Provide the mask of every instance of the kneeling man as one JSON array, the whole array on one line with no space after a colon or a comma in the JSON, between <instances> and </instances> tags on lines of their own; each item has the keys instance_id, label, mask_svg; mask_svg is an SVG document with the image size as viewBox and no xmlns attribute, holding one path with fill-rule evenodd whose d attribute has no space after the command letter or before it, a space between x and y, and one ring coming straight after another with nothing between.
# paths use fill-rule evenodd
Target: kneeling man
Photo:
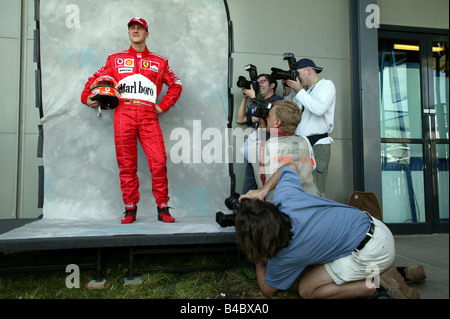
<instances>
[{"instance_id":1,"label":"kneeling man","mask_svg":"<svg viewBox=\"0 0 450 319\"><path fill-rule=\"evenodd\" d=\"M279 169L263 187L241 196L240 201L247 199L236 218L236 235L239 246L247 255L248 259L256 265L256 269L258 285L265 296L273 296L280 290L288 290L298 281L298 290L301 298L352 298L369 297L380 292L378 276L392 265L395 256L394 237L386 225L361 210L320 197L306 193L302 188L296 164L288 163ZM274 203L264 202L264 198L275 186Z\"/></svg>"}]
</instances>

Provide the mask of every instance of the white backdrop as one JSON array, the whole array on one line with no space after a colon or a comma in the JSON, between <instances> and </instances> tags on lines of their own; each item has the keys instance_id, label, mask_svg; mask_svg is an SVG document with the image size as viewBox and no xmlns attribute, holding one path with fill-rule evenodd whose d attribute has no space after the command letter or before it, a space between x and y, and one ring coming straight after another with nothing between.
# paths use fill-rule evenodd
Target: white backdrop
<instances>
[{"instance_id":1,"label":"white backdrop","mask_svg":"<svg viewBox=\"0 0 450 319\"><path fill-rule=\"evenodd\" d=\"M103 111L103 116L98 118L95 111L80 103L80 96L87 78L104 65L108 55L127 49L130 45L127 33L127 22L134 17L142 17L148 22L150 35L146 42L149 50L166 57L172 69L183 82L183 92L176 105L160 117L160 124L164 135L168 157L169 205L174 208L171 212L175 217L209 215L214 219L216 211L225 210L223 200L229 195L230 183L228 166L225 162L225 132L228 108L227 86L228 70L228 33L225 7L222 0L131 0L127 1L53 0L40 0L40 52L41 56L44 139L45 188L44 193L44 219L74 219L82 220L111 218L120 219L124 210L120 188L113 137L113 111ZM138 216L156 216L156 206L151 190L151 177L142 148L138 145L139 154L138 173L140 180L141 201L138 205ZM215 163L206 163L204 159L197 161L202 151L217 157ZM208 136L212 132L221 132L221 138Z\"/></svg>"}]
</instances>

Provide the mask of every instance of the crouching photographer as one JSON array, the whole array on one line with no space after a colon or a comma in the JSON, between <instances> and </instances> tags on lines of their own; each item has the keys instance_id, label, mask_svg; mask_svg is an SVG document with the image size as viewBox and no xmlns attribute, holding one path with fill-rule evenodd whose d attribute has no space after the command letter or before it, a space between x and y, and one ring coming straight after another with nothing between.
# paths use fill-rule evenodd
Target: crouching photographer
<instances>
[{"instance_id":1,"label":"crouching photographer","mask_svg":"<svg viewBox=\"0 0 450 319\"><path fill-rule=\"evenodd\" d=\"M260 289L266 297L274 296L278 291L297 286L301 298L353 298L370 297L388 299L388 294L379 284L377 276L388 269L394 261L395 255L393 235L383 223L359 209L331 201L327 199L309 194L304 190L298 175L297 163L290 162L279 169L261 189L252 191L240 197L239 201L247 200L236 216L236 235L238 246L256 266L257 281ZM274 203L269 203L262 200L275 188ZM369 278L368 266L379 271Z\"/></svg>"}]
</instances>

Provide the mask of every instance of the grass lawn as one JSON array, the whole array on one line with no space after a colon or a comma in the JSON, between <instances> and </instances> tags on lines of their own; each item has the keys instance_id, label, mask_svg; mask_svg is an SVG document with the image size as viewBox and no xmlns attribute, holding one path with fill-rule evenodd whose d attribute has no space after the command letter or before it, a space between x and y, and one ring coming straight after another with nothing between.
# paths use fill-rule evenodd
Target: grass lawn
<instances>
[{"instance_id":1,"label":"grass lawn","mask_svg":"<svg viewBox=\"0 0 450 319\"><path fill-rule=\"evenodd\" d=\"M0 254L0 269L13 271L0 271L0 299L264 299L257 285L254 267L236 252L207 252L135 255L134 269L165 269L165 271L144 271L136 275L143 280L138 284L124 286L124 280L129 276L129 251L125 249L102 250L102 265L101 272L102 278L108 281L107 287L100 289L89 289L85 285L96 278L97 250L41 251ZM54 269L48 270L27 270L20 267L41 265L55 265ZM299 297L293 290L278 294L277 298L290 299ZM79 267L79 277L71 270L66 271L66 266L73 263ZM225 265L231 265L226 270L202 269L211 266L221 267ZM191 271L171 271L175 267L188 267ZM78 279L79 287L67 288L66 280L70 286L76 285Z\"/></svg>"}]
</instances>

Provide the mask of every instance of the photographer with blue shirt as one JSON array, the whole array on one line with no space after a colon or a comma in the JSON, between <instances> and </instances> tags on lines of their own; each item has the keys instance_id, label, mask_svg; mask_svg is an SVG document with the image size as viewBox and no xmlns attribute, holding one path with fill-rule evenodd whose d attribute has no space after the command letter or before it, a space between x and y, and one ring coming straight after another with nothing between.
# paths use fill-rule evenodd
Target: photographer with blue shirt
<instances>
[{"instance_id":1,"label":"photographer with blue shirt","mask_svg":"<svg viewBox=\"0 0 450 319\"><path fill-rule=\"evenodd\" d=\"M239 247L256 266L257 281L262 293L267 297L275 295L279 290L289 290L298 280L298 290L301 298L351 298L387 296L385 290L379 286L379 275L390 267L394 260L395 252L393 235L383 223L359 209L306 193L302 188L296 165L292 161L279 169L261 189L250 191L239 199L243 206L236 216L236 236ZM262 200L276 186L273 204Z\"/></svg>"}]
</instances>

